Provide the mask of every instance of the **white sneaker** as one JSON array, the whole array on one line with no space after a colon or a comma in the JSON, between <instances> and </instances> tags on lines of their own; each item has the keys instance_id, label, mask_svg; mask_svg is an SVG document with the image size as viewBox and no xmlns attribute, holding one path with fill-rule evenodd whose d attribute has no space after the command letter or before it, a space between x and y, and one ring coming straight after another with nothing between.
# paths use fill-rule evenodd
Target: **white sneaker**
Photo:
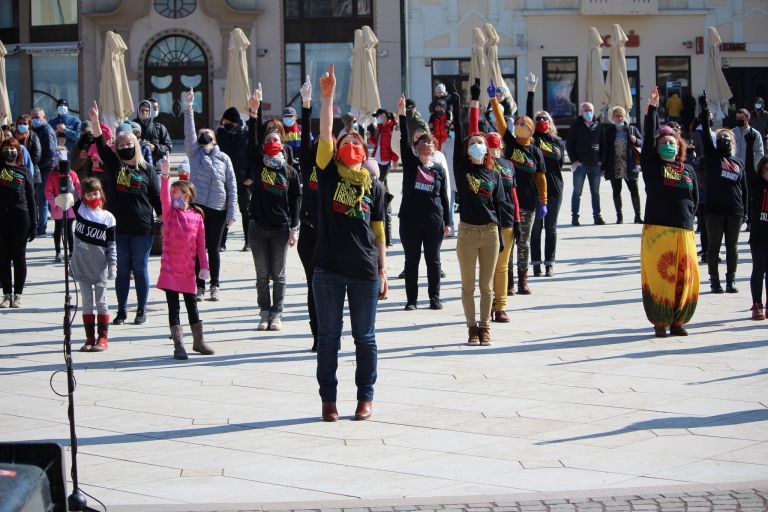
<instances>
[{"instance_id":1,"label":"white sneaker","mask_svg":"<svg viewBox=\"0 0 768 512\"><path fill-rule=\"evenodd\" d=\"M258 323L257 330L260 331L265 331L269 329L270 323L269 313L261 313L260 320L259 325Z\"/></svg>"},{"instance_id":2,"label":"white sneaker","mask_svg":"<svg viewBox=\"0 0 768 512\"><path fill-rule=\"evenodd\" d=\"M275 316L277 317L272 317L270 320L269 330L274 331L278 331L282 329L281 317L279 316Z\"/></svg>"},{"instance_id":3,"label":"white sneaker","mask_svg":"<svg viewBox=\"0 0 768 512\"><path fill-rule=\"evenodd\" d=\"M211 286L210 289L210 301L219 301L219 287L217 286Z\"/></svg>"},{"instance_id":4,"label":"white sneaker","mask_svg":"<svg viewBox=\"0 0 768 512\"><path fill-rule=\"evenodd\" d=\"M20 294L14 294L13 299L11 305L12 308L20 308L23 306L22 295Z\"/></svg>"},{"instance_id":5,"label":"white sneaker","mask_svg":"<svg viewBox=\"0 0 768 512\"><path fill-rule=\"evenodd\" d=\"M8 294L7 294L3 296L2 302L0 302L0 308L10 308L12 305L12 295Z\"/></svg>"},{"instance_id":6,"label":"white sneaker","mask_svg":"<svg viewBox=\"0 0 768 512\"><path fill-rule=\"evenodd\" d=\"M204 298L205 291L205 287L197 287L196 296L196 302L202 302Z\"/></svg>"}]
</instances>

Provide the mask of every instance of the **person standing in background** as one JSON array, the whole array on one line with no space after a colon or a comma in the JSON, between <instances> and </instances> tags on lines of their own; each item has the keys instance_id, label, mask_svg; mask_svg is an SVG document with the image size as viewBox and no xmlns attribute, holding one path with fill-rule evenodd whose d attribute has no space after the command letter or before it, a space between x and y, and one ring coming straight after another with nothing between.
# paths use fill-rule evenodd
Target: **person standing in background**
<instances>
[{"instance_id":1,"label":"person standing in background","mask_svg":"<svg viewBox=\"0 0 768 512\"><path fill-rule=\"evenodd\" d=\"M33 130L40 141L41 149L41 155L38 165L40 172L40 181L35 180L35 203L37 207L37 237L45 237L49 211L44 191L49 172L55 167L57 158L57 140L55 130L47 123L45 111L40 106L32 109L30 116Z\"/></svg>"},{"instance_id":2,"label":"person standing in background","mask_svg":"<svg viewBox=\"0 0 768 512\"><path fill-rule=\"evenodd\" d=\"M71 152L76 145L80 137L81 129L81 120L76 116L69 114L68 103L66 99L59 99L57 103L57 115L48 121L49 125L53 128L57 136L65 138L65 145L68 153Z\"/></svg>"},{"instance_id":3,"label":"person standing in background","mask_svg":"<svg viewBox=\"0 0 768 512\"><path fill-rule=\"evenodd\" d=\"M571 167L573 175L572 210L572 226L580 225L579 219L580 201L585 180L589 181L589 187L591 195L592 211L595 225L604 225L605 223L601 215L600 194L601 163L599 159L600 155L600 146L601 126L599 122L594 116L594 107L589 101L581 104L579 118L571 125L566 142L567 151L571 161Z\"/></svg>"},{"instance_id":4,"label":"person standing in background","mask_svg":"<svg viewBox=\"0 0 768 512\"><path fill-rule=\"evenodd\" d=\"M242 223L244 238L244 244L242 251L250 250L248 238L249 217L248 210L251 196L250 191L252 171L251 166L252 159L248 149L248 139L249 133L241 118L240 114L236 107L229 107L223 114L216 132L216 137L220 150L230 157L237 182L237 201ZM225 227L220 247L225 248L228 228Z\"/></svg>"}]
</instances>

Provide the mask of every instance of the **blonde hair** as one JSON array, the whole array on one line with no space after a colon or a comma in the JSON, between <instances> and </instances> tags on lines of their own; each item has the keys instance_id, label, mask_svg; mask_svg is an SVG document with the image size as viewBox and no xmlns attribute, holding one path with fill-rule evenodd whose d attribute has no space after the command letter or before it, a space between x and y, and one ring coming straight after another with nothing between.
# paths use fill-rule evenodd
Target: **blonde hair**
<instances>
[{"instance_id":1,"label":"blonde hair","mask_svg":"<svg viewBox=\"0 0 768 512\"><path fill-rule=\"evenodd\" d=\"M733 133L730 129L725 128L721 128L716 131L716 139L722 136L729 139L731 144L730 145L730 156L735 156L736 152L736 142L735 137Z\"/></svg>"},{"instance_id":2,"label":"blonde hair","mask_svg":"<svg viewBox=\"0 0 768 512\"><path fill-rule=\"evenodd\" d=\"M627 116L627 112L626 111L623 107L619 106L614 106L611 111L611 115L620 114L625 117Z\"/></svg>"},{"instance_id":3,"label":"blonde hair","mask_svg":"<svg viewBox=\"0 0 768 512\"><path fill-rule=\"evenodd\" d=\"M115 138L114 142L115 150L117 150L121 141L126 142L132 142L135 149L135 154L136 166L142 169L146 169L148 165L142 154L142 149L138 140L134 134L130 131L121 131Z\"/></svg>"},{"instance_id":4,"label":"blonde hair","mask_svg":"<svg viewBox=\"0 0 768 512\"><path fill-rule=\"evenodd\" d=\"M543 116L547 118L549 123L549 128L548 132L551 136L556 137L558 136L557 128L553 119L551 115L546 111L542 110L534 113L534 119L539 116Z\"/></svg>"}]
</instances>

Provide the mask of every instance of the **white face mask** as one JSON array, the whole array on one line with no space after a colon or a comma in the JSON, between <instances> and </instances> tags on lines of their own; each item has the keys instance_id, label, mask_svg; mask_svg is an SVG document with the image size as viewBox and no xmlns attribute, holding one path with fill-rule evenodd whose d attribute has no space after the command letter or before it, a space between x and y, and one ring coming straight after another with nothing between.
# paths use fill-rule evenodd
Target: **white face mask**
<instances>
[{"instance_id":1,"label":"white face mask","mask_svg":"<svg viewBox=\"0 0 768 512\"><path fill-rule=\"evenodd\" d=\"M62 106L58 106L57 109L58 114L63 116L67 114L68 112L68 107L64 105L60 105Z\"/></svg>"},{"instance_id":2,"label":"white face mask","mask_svg":"<svg viewBox=\"0 0 768 512\"><path fill-rule=\"evenodd\" d=\"M472 143L469 147L467 152L472 159L480 161L484 159L487 153L487 148L485 144L481 143Z\"/></svg>"}]
</instances>

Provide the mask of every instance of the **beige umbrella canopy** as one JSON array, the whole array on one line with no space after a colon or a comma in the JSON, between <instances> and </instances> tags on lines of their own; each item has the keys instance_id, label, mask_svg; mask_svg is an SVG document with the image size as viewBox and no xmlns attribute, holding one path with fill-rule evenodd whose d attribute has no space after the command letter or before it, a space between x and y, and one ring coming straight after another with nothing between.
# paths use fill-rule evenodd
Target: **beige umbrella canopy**
<instances>
[{"instance_id":1,"label":"beige umbrella canopy","mask_svg":"<svg viewBox=\"0 0 768 512\"><path fill-rule=\"evenodd\" d=\"M722 118L727 110L727 105L728 101L733 95L722 71L721 64L720 50L719 48L722 41L715 27L708 27L708 47L706 77L706 92L710 110L718 119Z\"/></svg>"},{"instance_id":2,"label":"beige umbrella canopy","mask_svg":"<svg viewBox=\"0 0 768 512\"><path fill-rule=\"evenodd\" d=\"M486 23L484 26L485 42L484 51L489 75L497 87L501 86L505 88L507 97L513 110L505 114L512 116L517 110L517 106L515 100L512 96L512 91L504 79L500 68L498 56L498 45L500 38L492 24ZM487 86L481 79L481 84L483 88Z\"/></svg>"},{"instance_id":3,"label":"beige umbrella canopy","mask_svg":"<svg viewBox=\"0 0 768 512\"><path fill-rule=\"evenodd\" d=\"M10 108L9 93L8 95L5 65L5 58L7 51L1 40L0 42L0 125L10 124L12 121L12 114Z\"/></svg>"},{"instance_id":4,"label":"beige umbrella canopy","mask_svg":"<svg viewBox=\"0 0 768 512\"><path fill-rule=\"evenodd\" d=\"M99 95L100 108L106 119L112 122L120 122L134 111L134 106L127 79L125 64L125 53L128 49L122 37L114 32L108 31L106 35L104 54L101 69L101 79Z\"/></svg>"},{"instance_id":5,"label":"beige umbrella canopy","mask_svg":"<svg viewBox=\"0 0 768 512\"><path fill-rule=\"evenodd\" d=\"M365 26L355 31L355 40L353 50L352 74L348 96L348 103L360 116L372 113L379 109L381 105L378 88L376 47L379 41L369 26Z\"/></svg>"},{"instance_id":6,"label":"beige umbrella canopy","mask_svg":"<svg viewBox=\"0 0 768 512\"><path fill-rule=\"evenodd\" d=\"M250 45L250 43L243 31L239 28L234 28L230 35L228 61L227 74L224 97L225 103L225 108L234 107L241 112L246 112L248 108L248 99L250 96L250 85L248 73L247 51Z\"/></svg>"},{"instance_id":7,"label":"beige umbrella canopy","mask_svg":"<svg viewBox=\"0 0 768 512\"><path fill-rule=\"evenodd\" d=\"M491 77L489 68L486 61L485 52L485 44L486 40L480 28L475 27L473 30L473 41L469 73L469 88L473 85L476 78L480 78L481 91L485 89L489 83ZM468 88L467 95L467 101L471 101L471 94Z\"/></svg>"},{"instance_id":8,"label":"beige umbrella canopy","mask_svg":"<svg viewBox=\"0 0 768 512\"><path fill-rule=\"evenodd\" d=\"M600 112L607 107L606 87L603 76L602 63L602 51L601 47L603 40L598 30L594 27L590 27L589 32L589 38L590 50L587 62L586 93L586 101L592 103L597 113Z\"/></svg>"},{"instance_id":9,"label":"beige umbrella canopy","mask_svg":"<svg viewBox=\"0 0 768 512\"><path fill-rule=\"evenodd\" d=\"M633 106L633 102L628 80L625 53L625 46L628 39L622 28L618 24L614 24L612 30L612 43L606 85L606 93L608 97L609 107L621 106L629 112Z\"/></svg>"}]
</instances>

